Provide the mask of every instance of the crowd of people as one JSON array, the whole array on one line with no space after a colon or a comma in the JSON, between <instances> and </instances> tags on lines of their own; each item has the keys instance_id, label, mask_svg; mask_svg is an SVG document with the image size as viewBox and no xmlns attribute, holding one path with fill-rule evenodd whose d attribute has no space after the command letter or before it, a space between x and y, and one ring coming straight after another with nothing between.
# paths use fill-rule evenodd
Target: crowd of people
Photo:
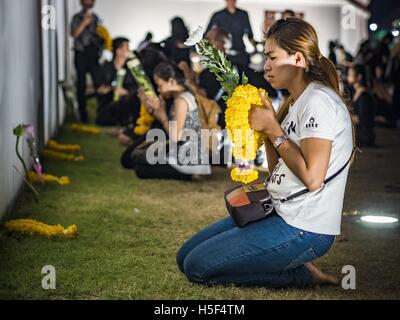
<instances>
[{"instance_id":1,"label":"crowd of people","mask_svg":"<svg viewBox=\"0 0 400 320\"><path fill-rule=\"evenodd\" d=\"M121 163L124 168L133 169L140 178L163 178L195 180L211 173L209 166L166 165L155 166L145 162L139 151L145 147L145 136L136 134L134 130L139 117L141 104L150 110L155 119L151 127L164 130L169 139L187 147L181 139L184 130L189 129L199 131L202 127L205 106L213 110L212 115L218 118L214 127L224 132L225 126L224 114L226 107L221 86L212 73L206 69L194 71L193 61L194 49L183 44L190 34L182 17L174 17L171 21L171 36L159 43L153 42L153 36L149 31L134 52L140 60L144 70L159 95L152 100L143 93L127 67L127 63L131 57L129 38L119 37L113 39L113 59L100 65L98 61L104 47L96 32L96 26L99 22L99 17L92 12L94 0L82 0L82 11L74 16L71 25L71 34L74 38L75 62L77 73L77 92L80 120L85 123L88 119L86 108L86 74L90 72L97 99L97 112L95 123L102 126L118 127L118 141L127 148L121 156ZM400 84L400 42L388 34L378 45L371 40L362 43L358 52L354 58L338 41L331 41L329 45L329 58L335 65L340 81L341 92L347 99L353 110L353 120L356 124L357 143L359 147L375 147L375 125L394 127L399 126ZM276 110L288 95L287 90L276 90L265 80L263 71L256 71L250 68L250 56L246 49L243 38L245 34L255 49L258 43L254 39L247 12L236 7L236 1L228 0L226 8L213 14L207 27L205 36L217 49L227 54L237 69L240 75L244 72L253 86L265 88L274 102ZM223 133L220 139L220 164L229 159L229 142ZM168 126L169 120L177 122L177 134L172 136ZM265 153L259 152L255 164L262 164L265 159ZM291 10L284 10L282 17L292 17L296 14ZM118 76L122 71L124 75L122 85L117 86ZM199 153L204 154L210 151L200 148Z\"/></svg>"},{"instance_id":2,"label":"crowd of people","mask_svg":"<svg viewBox=\"0 0 400 320\"><path fill-rule=\"evenodd\" d=\"M244 72L253 86L266 89L273 103L260 93L263 107L254 107L249 114L250 128L266 133L265 151L271 176L265 185L273 205L273 213L243 228L238 228L234 220L229 216L209 226L184 243L177 253L177 265L191 282L210 284L234 284L246 286L289 287L303 288L310 285L339 284L338 278L317 268L313 261L328 252L340 231L344 195L349 169L356 147L375 147L375 124L394 127L399 124L400 42L388 36L375 47L372 41L363 42L356 56L352 57L341 44L332 41L329 46L329 58L321 54L315 29L308 22L295 17L292 10L282 11L282 17L265 30L265 62L263 71L257 72L249 67L250 57L243 42L244 34L256 48L247 12L236 7L236 0L226 0L227 7L213 15L204 36L218 49L227 54L240 75ZM210 164L202 159L210 157L209 150L199 143L202 128L219 130L219 149L221 157L230 146L229 139L223 135L225 103L221 86L210 70L194 71L193 50L183 44L190 34L182 18L176 17L171 20L171 36L160 43L153 42L149 32L135 53L155 91L150 95L132 76L128 67L130 56L128 39L120 37L113 40L113 60L103 65L98 64L101 46L95 31L99 19L92 11L94 0L82 0L83 10L73 18L71 32L75 42L79 109L82 123L87 121L85 101L85 74L91 73L98 100L96 124L123 127L117 131L119 140L126 148L121 157L121 166L135 171L138 177L144 179L157 179L199 180L212 173ZM143 107L151 120L151 128L168 138L162 141L164 149L156 149L154 154L159 162L149 158L147 152L153 146L142 132L134 130L137 123L142 125ZM195 132L195 139L187 139L187 131Z\"/></svg>"},{"instance_id":3,"label":"crowd of people","mask_svg":"<svg viewBox=\"0 0 400 320\"><path fill-rule=\"evenodd\" d=\"M340 80L342 94L344 94L352 107L353 113L353 120L356 124L356 129L358 145L362 147L372 147L376 146L376 139L375 126L382 126L394 128L399 128L400 124L399 120L400 116L399 105L400 107L400 64L400 42L398 37L394 38L392 34L388 33L380 42L376 40L372 39L362 42L358 51L354 57L345 50L344 46L336 41L331 41L329 45L329 58L336 66Z\"/></svg>"}]
</instances>

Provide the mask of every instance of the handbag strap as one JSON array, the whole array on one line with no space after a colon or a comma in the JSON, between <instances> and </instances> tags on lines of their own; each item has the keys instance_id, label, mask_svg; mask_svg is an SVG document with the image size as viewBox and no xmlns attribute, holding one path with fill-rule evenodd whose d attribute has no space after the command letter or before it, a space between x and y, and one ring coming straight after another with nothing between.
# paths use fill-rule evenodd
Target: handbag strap
<instances>
[{"instance_id":1,"label":"handbag strap","mask_svg":"<svg viewBox=\"0 0 400 320\"><path fill-rule=\"evenodd\" d=\"M327 184L327 183L331 181L341 173L347 166L350 162L355 152L355 149L353 149L350 157L348 161L334 174L328 178L324 180L323 186ZM300 196L309 192L310 192L308 188L305 189L300 191L283 199L279 200L280 203L284 203L290 200L292 200Z\"/></svg>"}]
</instances>

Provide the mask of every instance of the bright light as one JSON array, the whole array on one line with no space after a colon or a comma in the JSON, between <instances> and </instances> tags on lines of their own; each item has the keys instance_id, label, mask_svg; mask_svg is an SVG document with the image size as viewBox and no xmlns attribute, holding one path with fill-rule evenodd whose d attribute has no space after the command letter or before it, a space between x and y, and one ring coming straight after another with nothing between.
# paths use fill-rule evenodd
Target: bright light
<instances>
[{"instance_id":1,"label":"bright light","mask_svg":"<svg viewBox=\"0 0 400 320\"><path fill-rule=\"evenodd\" d=\"M374 216L370 215L372 216L365 216L361 217L361 220L365 222L374 223L386 224L390 223L394 223L398 222L398 219L396 218L384 216Z\"/></svg>"},{"instance_id":2,"label":"bright light","mask_svg":"<svg viewBox=\"0 0 400 320\"><path fill-rule=\"evenodd\" d=\"M395 37L397 37L399 34L400 33L399 30L393 29L392 31L392 35Z\"/></svg>"},{"instance_id":3,"label":"bright light","mask_svg":"<svg viewBox=\"0 0 400 320\"><path fill-rule=\"evenodd\" d=\"M378 25L375 23L371 23L369 27L371 31L376 31L378 29Z\"/></svg>"}]
</instances>

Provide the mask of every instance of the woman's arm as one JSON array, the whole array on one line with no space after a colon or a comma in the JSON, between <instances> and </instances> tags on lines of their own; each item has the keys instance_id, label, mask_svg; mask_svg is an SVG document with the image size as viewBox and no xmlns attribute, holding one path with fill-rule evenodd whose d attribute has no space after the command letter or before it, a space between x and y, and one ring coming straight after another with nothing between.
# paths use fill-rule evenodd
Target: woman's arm
<instances>
[{"instance_id":1,"label":"woman's arm","mask_svg":"<svg viewBox=\"0 0 400 320\"><path fill-rule=\"evenodd\" d=\"M288 167L304 184L311 192L320 188L324 182L327 172L331 153L332 141L326 139L316 138L307 138L300 141L300 148L293 142L289 139L284 142L277 150ZM269 139L275 139L276 135L269 135Z\"/></svg>"},{"instance_id":2,"label":"woman's arm","mask_svg":"<svg viewBox=\"0 0 400 320\"><path fill-rule=\"evenodd\" d=\"M321 187L326 175L329 163L332 145L332 141L327 139L317 138L306 138L300 141L300 149L295 143L288 139L277 148L277 151L288 167L304 184L310 191L314 191ZM271 144L278 137L286 135L276 118L276 115L272 105L264 96L261 96L266 108L255 108L252 112L250 118L251 126L254 130L263 131L267 134Z\"/></svg>"},{"instance_id":3,"label":"woman's arm","mask_svg":"<svg viewBox=\"0 0 400 320\"><path fill-rule=\"evenodd\" d=\"M146 95L143 88L138 88L138 96L140 100L146 107L151 114L162 124L163 128L168 135L170 140L174 142L178 142L181 137L188 110L188 104L183 98L179 98L175 99L174 104L174 118L172 119L173 123L170 131L170 125L168 116L166 112L165 104L164 100L156 96L150 96Z\"/></svg>"},{"instance_id":4,"label":"woman's arm","mask_svg":"<svg viewBox=\"0 0 400 320\"><path fill-rule=\"evenodd\" d=\"M174 102L174 116L172 120L176 122L176 126L171 126L172 131L171 129L170 131L169 125L168 118L162 117L163 121L162 122L164 129L168 134L169 135L169 139L173 141L174 142L178 142L182 135L182 133L187 114L188 109L188 105L186 101L182 98L177 98Z\"/></svg>"},{"instance_id":5,"label":"woman's arm","mask_svg":"<svg viewBox=\"0 0 400 320\"><path fill-rule=\"evenodd\" d=\"M278 162L279 158L279 154L278 153L272 144L270 140L267 140L265 143L266 153L267 157L268 167L269 174L272 174L273 171Z\"/></svg>"},{"instance_id":6,"label":"woman's arm","mask_svg":"<svg viewBox=\"0 0 400 320\"><path fill-rule=\"evenodd\" d=\"M91 24L93 17L93 16L91 13L87 12L82 20L79 25L71 30L71 36L74 38L76 38L80 36L82 32L86 29L87 26Z\"/></svg>"}]
</instances>

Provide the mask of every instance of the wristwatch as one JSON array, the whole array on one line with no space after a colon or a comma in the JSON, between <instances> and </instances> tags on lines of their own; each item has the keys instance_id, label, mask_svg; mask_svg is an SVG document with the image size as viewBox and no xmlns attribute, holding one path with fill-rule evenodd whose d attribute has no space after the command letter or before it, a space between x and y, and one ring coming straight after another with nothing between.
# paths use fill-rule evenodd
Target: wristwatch
<instances>
[{"instance_id":1,"label":"wristwatch","mask_svg":"<svg viewBox=\"0 0 400 320\"><path fill-rule=\"evenodd\" d=\"M284 136L277 137L273 142L273 144L276 149L280 147L287 139L288 141L288 136L286 135L282 135Z\"/></svg>"}]
</instances>

